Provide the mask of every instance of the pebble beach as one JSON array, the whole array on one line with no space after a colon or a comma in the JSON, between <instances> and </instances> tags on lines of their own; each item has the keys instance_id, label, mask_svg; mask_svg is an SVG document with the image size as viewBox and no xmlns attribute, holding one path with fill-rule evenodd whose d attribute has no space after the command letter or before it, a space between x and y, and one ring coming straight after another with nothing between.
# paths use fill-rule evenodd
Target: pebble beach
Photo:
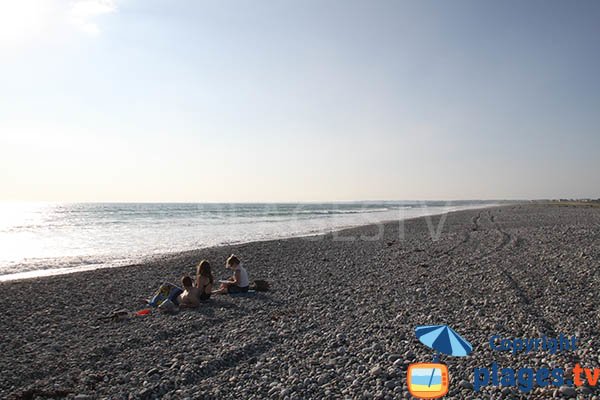
<instances>
[{"instance_id":1,"label":"pebble beach","mask_svg":"<svg viewBox=\"0 0 600 400\"><path fill-rule=\"evenodd\" d=\"M568 372L576 362L586 367L600 367L600 314L598 310L600 287L600 208L529 203L454 212L448 214L353 228L322 235L200 249L157 258L144 264L0 283L0 398L5 399L235 399L411 399L405 382L409 363L432 361L432 351L416 339L415 326L448 324L474 346L470 356L440 358L449 367L451 385L446 398L460 399L559 398L600 398L596 387L536 387L526 394L513 387L485 386L476 394L473 389L473 369L494 363L515 368L562 367ZM232 253L240 256L252 279L269 280L272 290L245 296L216 296L199 308L168 315L155 312L118 321L99 319L118 309L136 312L163 281L178 283L183 274L194 275L196 263L205 258L211 262L216 279L227 277L223 262ZM524 338L556 337L560 334L578 337L577 351L512 354L490 350L489 337Z\"/></svg>"}]
</instances>

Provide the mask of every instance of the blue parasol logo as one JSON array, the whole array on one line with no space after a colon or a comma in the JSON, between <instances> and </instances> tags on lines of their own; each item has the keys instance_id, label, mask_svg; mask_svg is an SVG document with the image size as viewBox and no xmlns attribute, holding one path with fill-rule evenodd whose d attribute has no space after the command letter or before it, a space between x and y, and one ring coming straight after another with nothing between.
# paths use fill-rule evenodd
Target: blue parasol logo
<instances>
[{"instance_id":1,"label":"blue parasol logo","mask_svg":"<svg viewBox=\"0 0 600 400\"><path fill-rule=\"evenodd\" d=\"M416 336L422 343L431 348L438 353L441 353L452 356L466 356L473 351L472 345L447 325L431 325L429 326L420 326L416 328Z\"/></svg>"}]
</instances>

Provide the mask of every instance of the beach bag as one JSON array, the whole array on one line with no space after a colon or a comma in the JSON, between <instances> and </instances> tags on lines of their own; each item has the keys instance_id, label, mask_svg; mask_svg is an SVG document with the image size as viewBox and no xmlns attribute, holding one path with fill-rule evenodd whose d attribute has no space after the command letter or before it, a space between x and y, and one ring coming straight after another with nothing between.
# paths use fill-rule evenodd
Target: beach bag
<instances>
[{"instance_id":1,"label":"beach bag","mask_svg":"<svg viewBox=\"0 0 600 400\"><path fill-rule=\"evenodd\" d=\"M178 297L183 291L182 289L173 284L167 282L162 285L161 286L148 303L151 307L157 307L161 304L166 300L170 300L172 302L176 305L178 305Z\"/></svg>"},{"instance_id":2,"label":"beach bag","mask_svg":"<svg viewBox=\"0 0 600 400\"><path fill-rule=\"evenodd\" d=\"M265 292L269 290L270 288L270 284L268 281L264 280L255 280L254 283L251 288L255 290L256 291L260 291Z\"/></svg>"}]
</instances>

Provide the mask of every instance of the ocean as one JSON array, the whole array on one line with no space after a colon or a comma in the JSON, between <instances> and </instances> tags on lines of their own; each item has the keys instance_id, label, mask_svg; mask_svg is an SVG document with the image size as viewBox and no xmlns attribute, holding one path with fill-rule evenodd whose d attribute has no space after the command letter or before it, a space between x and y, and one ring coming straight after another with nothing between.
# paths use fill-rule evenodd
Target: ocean
<instances>
[{"instance_id":1,"label":"ocean","mask_svg":"<svg viewBox=\"0 0 600 400\"><path fill-rule=\"evenodd\" d=\"M61 203L0 203L0 281L47 275L53 275L103 267L115 267L141 262L153 256L212 246L316 234L353 226L416 217L491 205L496 202L472 201L381 201L373 202L311 203Z\"/></svg>"}]
</instances>

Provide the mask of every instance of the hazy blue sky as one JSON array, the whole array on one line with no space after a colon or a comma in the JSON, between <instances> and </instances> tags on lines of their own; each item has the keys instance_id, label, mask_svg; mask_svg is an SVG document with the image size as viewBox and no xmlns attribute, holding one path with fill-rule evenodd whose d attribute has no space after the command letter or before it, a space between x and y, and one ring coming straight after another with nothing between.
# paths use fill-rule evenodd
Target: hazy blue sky
<instances>
[{"instance_id":1,"label":"hazy blue sky","mask_svg":"<svg viewBox=\"0 0 600 400\"><path fill-rule=\"evenodd\" d=\"M273 201L322 200L600 197L600 1L274 1L22 0L2 2L0 19L0 200L112 201Z\"/></svg>"}]
</instances>

